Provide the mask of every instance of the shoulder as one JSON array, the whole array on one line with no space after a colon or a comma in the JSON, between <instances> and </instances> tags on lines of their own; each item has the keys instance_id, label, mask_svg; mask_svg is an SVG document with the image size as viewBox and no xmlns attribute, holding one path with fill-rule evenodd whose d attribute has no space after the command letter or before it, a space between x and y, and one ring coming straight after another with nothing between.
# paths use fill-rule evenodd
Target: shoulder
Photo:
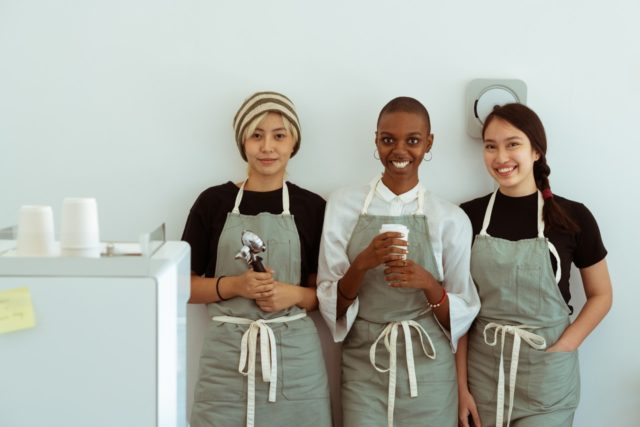
<instances>
[{"instance_id":1,"label":"shoulder","mask_svg":"<svg viewBox=\"0 0 640 427\"><path fill-rule=\"evenodd\" d=\"M570 216L576 215L580 216L581 215L587 214L591 215L589 209L582 203L554 194L553 198L566 212Z\"/></svg>"},{"instance_id":2,"label":"shoulder","mask_svg":"<svg viewBox=\"0 0 640 427\"><path fill-rule=\"evenodd\" d=\"M478 216L483 216L486 209L488 205L492 193L487 194L487 195L467 201L461 204L460 207L467 215L471 219L472 219Z\"/></svg>"},{"instance_id":3,"label":"shoulder","mask_svg":"<svg viewBox=\"0 0 640 427\"><path fill-rule=\"evenodd\" d=\"M365 199L370 189L370 185L362 185L358 186L354 186L339 188L331 193L328 199L328 209L332 207L334 208L339 207L349 210L354 210L359 211L362 207Z\"/></svg>"},{"instance_id":4,"label":"shoulder","mask_svg":"<svg viewBox=\"0 0 640 427\"><path fill-rule=\"evenodd\" d=\"M234 201L239 189L235 184L230 181L216 186L210 187L201 192L191 210L205 210L227 204L230 200Z\"/></svg>"},{"instance_id":5,"label":"shoulder","mask_svg":"<svg viewBox=\"0 0 640 427\"><path fill-rule=\"evenodd\" d=\"M238 192L239 189L233 182L229 181L228 182L214 186L208 188L201 192L199 199L223 198L230 196L235 196Z\"/></svg>"},{"instance_id":6,"label":"shoulder","mask_svg":"<svg viewBox=\"0 0 640 427\"><path fill-rule=\"evenodd\" d=\"M459 229L470 230L470 223L468 218L464 211L458 206L439 196L427 191L425 194L425 208L427 216L435 222L442 224L443 229Z\"/></svg>"},{"instance_id":7,"label":"shoulder","mask_svg":"<svg viewBox=\"0 0 640 427\"><path fill-rule=\"evenodd\" d=\"M321 196L311 191L297 185L293 183L287 181L287 185L290 193L290 197L303 201L308 206L312 208L320 208L324 209L325 201Z\"/></svg>"},{"instance_id":8,"label":"shoulder","mask_svg":"<svg viewBox=\"0 0 640 427\"><path fill-rule=\"evenodd\" d=\"M554 199L559 206L561 206L565 213L580 227L581 231L586 231L598 226L597 225L597 221L589 209L584 204L558 195L554 195Z\"/></svg>"},{"instance_id":9,"label":"shoulder","mask_svg":"<svg viewBox=\"0 0 640 427\"><path fill-rule=\"evenodd\" d=\"M370 188L367 184L356 187L346 187L338 189L331 193L328 198L325 217L325 228L331 234L333 231L339 235L348 234L355 224L360 214L367 194Z\"/></svg>"},{"instance_id":10,"label":"shoulder","mask_svg":"<svg viewBox=\"0 0 640 427\"><path fill-rule=\"evenodd\" d=\"M434 213L440 215L445 218L448 217L453 217L457 219L466 218L464 211L460 207L449 201L437 195L427 191L425 194L425 203L426 207L429 211L429 213L434 214Z\"/></svg>"}]
</instances>

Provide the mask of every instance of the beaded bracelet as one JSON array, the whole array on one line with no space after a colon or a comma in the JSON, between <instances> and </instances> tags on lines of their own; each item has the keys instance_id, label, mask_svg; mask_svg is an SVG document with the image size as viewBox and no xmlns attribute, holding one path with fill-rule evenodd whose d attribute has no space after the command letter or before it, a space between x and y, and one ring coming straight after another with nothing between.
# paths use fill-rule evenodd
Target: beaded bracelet
<instances>
[{"instance_id":1,"label":"beaded bracelet","mask_svg":"<svg viewBox=\"0 0 640 427\"><path fill-rule=\"evenodd\" d=\"M353 297L349 297L345 295L342 291L340 287L340 283L338 283L337 286L337 290L340 296L341 296L345 299L349 301L352 301L356 299L357 297L357 295Z\"/></svg>"},{"instance_id":2,"label":"beaded bracelet","mask_svg":"<svg viewBox=\"0 0 640 427\"><path fill-rule=\"evenodd\" d=\"M223 275L218 277L216 283L215 287L217 295L220 301L225 301L228 299L223 298L220 293L219 290L219 286L220 280L226 276Z\"/></svg>"},{"instance_id":3,"label":"beaded bracelet","mask_svg":"<svg viewBox=\"0 0 640 427\"><path fill-rule=\"evenodd\" d=\"M436 303L434 304L430 303L427 299L427 305L432 309L439 307L445 302L447 295L447 293L444 287L442 289L443 291L441 299Z\"/></svg>"}]
</instances>

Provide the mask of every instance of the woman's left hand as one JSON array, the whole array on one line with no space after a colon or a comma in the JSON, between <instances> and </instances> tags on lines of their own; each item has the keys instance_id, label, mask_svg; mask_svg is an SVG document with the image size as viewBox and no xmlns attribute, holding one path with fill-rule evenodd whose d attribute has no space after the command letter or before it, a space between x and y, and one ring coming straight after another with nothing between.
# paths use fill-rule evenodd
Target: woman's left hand
<instances>
[{"instance_id":1,"label":"woman's left hand","mask_svg":"<svg viewBox=\"0 0 640 427\"><path fill-rule=\"evenodd\" d=\"M424 269L421 265L417 264L412 261L408 260L398 260L390 261L385 264L386 267L384 271L385 279L391 287L402 288L410 288L426 290L435 285L439 285L431 273Z\"/></svg>"},{"instance_id":2,"label":"woman's left hand","mask_svg":"<svg viewBox=\"0 0 640 427\"><path fill-rule=\"evenodd\" d=\"M269 297L261 298L255 300L260 309L266 312L276 312L290 307L299 303L301 298L300 291L300 287L280 282L275 282L272 294Z\"/></svg>"},{"instance_id":3,"label":"woman's left hand","mask_svg":"<svg viewBox=\"0 0 640 427\"><path fill-rule=\"evenodd\" d=\"M549 347L544 351L549 352L571 352L575 351L575 348L571 348L570 346L564 344L562 340L558 340L558 341Z\"/></svg>"}]
</instances>

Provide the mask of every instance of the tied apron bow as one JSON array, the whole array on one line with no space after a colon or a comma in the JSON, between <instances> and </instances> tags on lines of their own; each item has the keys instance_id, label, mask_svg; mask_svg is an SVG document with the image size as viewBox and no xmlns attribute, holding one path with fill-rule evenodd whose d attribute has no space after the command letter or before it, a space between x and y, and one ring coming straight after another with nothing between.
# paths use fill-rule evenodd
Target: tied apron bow
<instances>
[{"instance_id":1,"label":"tied apron bow","mask_svg":"<svg viewBox=\"0 0 640 427\"><path fill-rule=\"evenodd\" d=\"M513 326L509 325L501 325L493 322L486 325L483 332L485 343L494 347L497 343L497 334L501 333L501 347L497 396L496 415L496 426L502 426L504 417L504 398L505 390L504 367L504 360L503 353L506 334L509 333L514 336L509 375L509 406L507 422L507 426L509 426L511 418L513 407L515 388L521 341L523 340L533 348L543 351L546 347L546 340L542 337L526 330L529 329L535 329L535 327L524 325ZM493 341L488 339L487 334L492 329L494 330Z\"/></svg>"},{"instance_id":2,"label":"tied apron bow","mask_svg":"<svg viewBox=\"0 0 640 427\"><path fill-rule=\"evenodd\" d=\"M398 332L398 328L401 327L403 331L405 342L405 349L411 397L418 397L418 392L411 336L411 328L416 330L420 339L422 349L425 355L431 359L436 359L436 351L432 341L429 335L420 324L413 320L402 320L388 323L370 348L370 361L372 365L377 371L382 373L389 372L388 401L388 426L393 427L393 417L395 402L397 371L397 351L396 347ZM384 345L389 353L389 368L385 369L378 367L376 363L376 351L378 343L384 337ZM431 352L426 348L423 336L427 339Z\"/></svg>"},{"instance_id":3,"label":"tied apron bow","mask_svg":"<svg viewBox=\"0 0 640 427\"><path fill-rule=\"evenodd\" d=\"M260 338L260 353L263 382L270 382L268 402L276 402L277 376L277 345L273 331L268 323L283 323L304 318L307 314L303 312L289 316L283 316L271 319L262 319L254 320L229 316L214 316L211 320L222 322L249 326L241 338L241 351L238 370L243 376L248 376L247 399L247 427L253 426L255 421L255 368L258 334Z\"/></svg>"}]
</instances>

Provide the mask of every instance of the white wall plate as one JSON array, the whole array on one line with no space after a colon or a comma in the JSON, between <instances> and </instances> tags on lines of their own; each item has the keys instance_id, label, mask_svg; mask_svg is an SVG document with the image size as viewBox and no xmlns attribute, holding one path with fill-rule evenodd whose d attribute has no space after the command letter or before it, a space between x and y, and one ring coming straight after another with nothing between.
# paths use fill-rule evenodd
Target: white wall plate
<instances>
[{"instance_id":1,"label":"white wall plate","mask_svg":"<svg viewBox=\"0 0 640 427\"><path fill-rule=\"evenodd\" d=\"M466 107L467 125L467 133L474 138L481 138L482 127L484 120L496 105L502 105L515 102L519 103L526 104L527 88L524 81L516 79L473 79L467 87L465 109Z\"/></svg>"}]
</instances>

